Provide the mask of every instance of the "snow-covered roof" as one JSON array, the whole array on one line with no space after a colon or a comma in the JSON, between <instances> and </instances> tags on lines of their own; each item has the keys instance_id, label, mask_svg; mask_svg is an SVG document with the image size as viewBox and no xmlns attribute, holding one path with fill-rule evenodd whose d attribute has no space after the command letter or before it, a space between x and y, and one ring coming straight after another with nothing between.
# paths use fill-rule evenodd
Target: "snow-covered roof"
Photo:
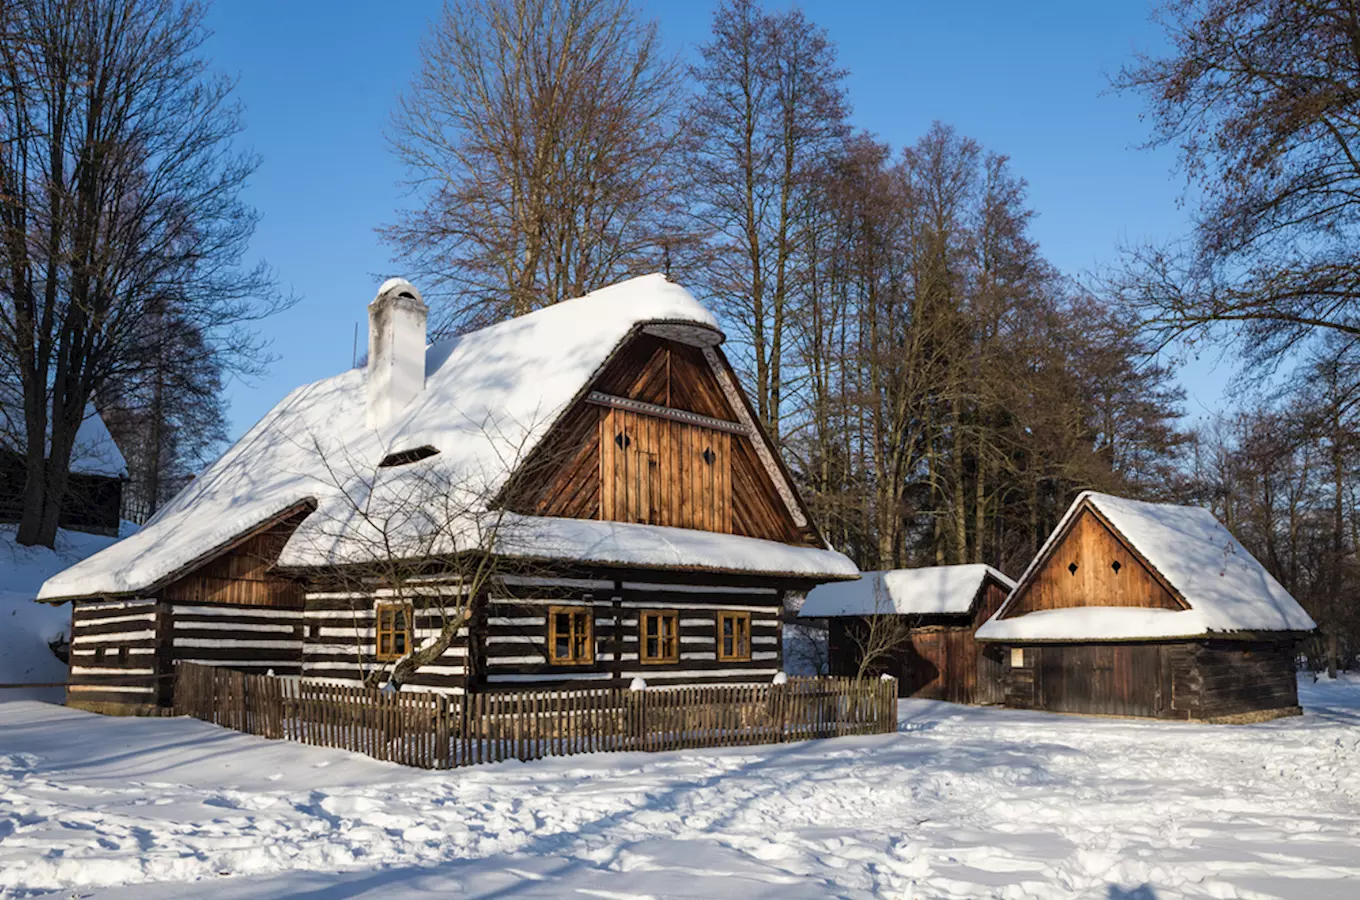
<instances>
[{"instance_id":1,"label":"snow-covered roof","mask_svg":"<svg viewBox=\"0 0 1360 900\"><path fill-rule=\"evenodd\" d=\"M72 473L110 477L126 477L128 473L125 460L102 419L92 404L88 403L73 446L70 467ZM22 396L16 384L7 379L0 379L0 445L22 453L26 437ZM50 422L46 440L50 442Z\"/></svg>"},{"instance_id":2,"label":"snow-covered roof","mask_svg":"<svg viewBox=\"0 0 1360 900\"><path fill-rule=\"evenodd\" d=\"M991 577L1010 591L1015 583L998 570L983 564L958 565L864 572L858 581L822 584L809 592L798 615L807 617L859 616L881 614L925 615L968 615L987 577Z\"/></svg>"},{"instance_id":3,"label":"snow-covered roof","mask_svg":"<svg viewBox=\"0 0 1360 900\"><path fill-rule=\"evenodd\" d=\"M466 335L439 341L427 347L424 390L386 425L373 430L366 424L365 370L357 369L295 389L133 536L46 581L39 599L135 592L161 582L207 554L302 502L315 501L318 509L293 534L280 555L281 566L312 567L372 558L372 545L353 502L356 490L377 496L400 491L404 479L438 476L479 500L466 507L484 506L625 339L644 325L683 325L720 340L717 322L687 291L656 274L630 280ZM587 530L606 523L576 523L580 526L543 526L542 544L525 550L560 547L564 556L609 558L644 565L670 565L678 553L697 566L851 577L856 572L849 560L834 551L780 546L778 555L767 542L727 535L676 538L670 529L647 527L640 533L618 526ZM377 468L386 455L429 445L440 452L411 466ZM484 521L468 522L463 535L473 541ZM507 538L531 531L531 521L506 532ZM708 566L696 554L708 552ZM803 561L794 566L790 552Z\"/></svg>"},{"instance_id":4,"label":"snow-covered roof","mask_svg":"<svg viewBox=\"0 0 1360 900\"><path fill-rule=\"evenodd\" d=\"M1128 640L1203 636L1214 633L1278 631L1303 632L1316 628L1314 621L1282 586L1206 508L1144 502L1093 492L1085 492L1079 496L1020 579L1005 604L977 632L978 638L992 640ZM1189 608L1176 610L1093 606L1032 612L1011 618L1003 618L1073 520L1089 503L1162 578Z\"/></svg>"}]
</instances>

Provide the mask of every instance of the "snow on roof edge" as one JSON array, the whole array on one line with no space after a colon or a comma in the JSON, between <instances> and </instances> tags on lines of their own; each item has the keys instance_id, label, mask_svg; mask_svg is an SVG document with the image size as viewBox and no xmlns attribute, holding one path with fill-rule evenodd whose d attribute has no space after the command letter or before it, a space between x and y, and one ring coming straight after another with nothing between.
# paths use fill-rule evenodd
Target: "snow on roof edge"
<instances>
[{"instance_id":1,"label":"snow on roof edge","mask_svg":"<svg viewBox=\"0 0 1360 900\"><path fill-rule=\"evenodd\" d=\"M993 624L1018 622L1048 610L1002 619L1022 589L1026 587L1083 508L1089 504L1171 589L1185 602L1190 609L1169 612L1195 613L1199 618L1196 631L1179 637L1273 632L1302 634L1317 628L1310 616L1249 551L1205 507L1138 501L1086 489L1078 495L1019 578L1007 599L977 634L999 640L995 635L1017 630L994 628ZM1169 634L1126 632L1119 636L1086 637L1081 640L1168 639ZM1133 617L1109 611L1130 608L1091 606L1072 609L1100 610L1108 617ZM1185 562L1185 556L1212 548L1214 557ZM1204 574L1217 567L1221 584ZM1052 617L1039 617L1040 624ZM1046 640L1078 639L1054 637Z\"/></svg>"},{"instance_id":2,"label":"snow on roof edge","mask_svg":"<svg viewBox=\"0 0 1360 900\"><path fill-rule=\"evenodd\" d=\"M983 563L862 572L859 581L823 585L811 591L799 612L800 617L814 618L873 615L881 613L904 615L971 615L984 583L990 577L1009 590L1014 588L1014 582L1002 572ZM879 584L883 588L893 609L880 611Z\"/></svg>"}]
</instances>

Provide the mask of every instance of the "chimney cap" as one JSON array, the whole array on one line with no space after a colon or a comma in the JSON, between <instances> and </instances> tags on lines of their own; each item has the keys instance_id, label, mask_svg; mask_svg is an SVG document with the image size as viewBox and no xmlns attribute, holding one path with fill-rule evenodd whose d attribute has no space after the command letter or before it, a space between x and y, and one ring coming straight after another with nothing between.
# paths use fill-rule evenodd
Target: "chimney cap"
<instances>
[{"instance_id":1,"label":"chimney cap","mask_svg":"<svg viewBox=\"0 0 1360 900\"><path fill-rule=\"evenodd\" d=\"M399 297L407 297L423 305L423 299L418 289L409 281L400 277L393 277L384 281L378 290L373 302L376 303L388 294L394 294Z\"/></svg>"}]
</instances>

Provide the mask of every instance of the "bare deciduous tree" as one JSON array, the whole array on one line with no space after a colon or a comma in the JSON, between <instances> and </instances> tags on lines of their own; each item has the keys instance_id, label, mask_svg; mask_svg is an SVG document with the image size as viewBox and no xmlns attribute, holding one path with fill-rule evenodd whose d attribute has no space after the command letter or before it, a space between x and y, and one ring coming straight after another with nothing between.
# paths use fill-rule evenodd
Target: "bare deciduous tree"
<instances>
[{"instance_id":1,"label":"bare deciduous tree","mask_svg":"<svg viewBox=\"0 0 1360 900\"><path fill-rule=\"evenodd\" d=\"M1188 240L1165 246L1131 248L1125 271L1113 279L1113 289L1143 314L1162 340L1226 337L1236 338L1249 361L1270 363L1312 336L1330 331L1353 341L1360 336L1360 256L1355 248L1360 211L1360 22L1352 2L1325 0L1285 3L1271 0L1173 0L1160 10L1172 51L1162 58L1144 57L1120 73L1115 87L1145 94L1154 128L1152 146L1177 145L1184 168L1197 190L1194 233Z\"/></svg>"},{"instance_id":2,"label":"bare deciduous tree","mask_svg":"<svg viewBox=\"0 0 1360 900\"><path fill-rule=\"evenodd\" d=\"M256 162L232 147L241 122L230 82L209 76L201 52L206 35L201 6L172 0L16 0L0 4L0 327L0 355L22 389L27 484L17 540L25 544L53 544L75 435L91 397L147 368L166 322L191 327L222 366L247 368L260 362L259 346L244 325L278 307L268 272L238 266L257 219L239 195Z\"/></svg>"},{"instance_id":3,"label":"bare deciduous tree","mask_svg":"<svg viewBox=\"0 0 1360 900\"><path fill-rule=\"evenodd\" d=\"M625 0L449 0L424 47L422 66L396 117L390 142L407 169L419 205L382 233L447 302L445 325L464 328L483 325L583 294L627 276L663 268L667 250L684 242L672 208L672 172L680 88L677 65L660 50L655 24L641 20Z\"/></svg>"},{"instance_id":4,"label":"bare deciduous tree","mask_svg":"<svg viewBox=\"0 0 1360 900\"><path fill-rule=\"evenodd\" d=\"M750 378L758 414L775 440L780 440L789 323L797 314L798 284L803 274L801 245L806 239L816 178L848 133L843 71L825 31L807 20L799 9L771 14L751 0L729 0L715 12L712 40L701 49L702 62L691 71L700 88L689 108L692 131L688 152L689 196L704 246L695 275L700 285L715 299L750 352Z\"/></svg>"},{"instance_id":5,"label":"bare deciduous tree","mask_svg":"<svg viewBox=\"0 0 1360 900\"><path fill-rule=\"evenodd\" d=\"M846 632L856 654L857 664L856 678L860 680L880 674L889 674L897 677L896 673L886 670L911 644L911 624L910 617L898 614L881 578L874 583L874 612L853 621Z\"/></svg>"}]
</instances>

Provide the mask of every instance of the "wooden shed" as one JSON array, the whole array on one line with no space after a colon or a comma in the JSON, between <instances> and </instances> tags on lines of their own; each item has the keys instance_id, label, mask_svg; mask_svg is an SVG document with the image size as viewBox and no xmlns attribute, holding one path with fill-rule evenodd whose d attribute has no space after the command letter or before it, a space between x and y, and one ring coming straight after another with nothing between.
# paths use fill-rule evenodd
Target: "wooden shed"
<instances>
[{"instance_id":1,"label":"wooden shed","mask_svg":"<svg viewBox=\"0 0 1360 900\"><path fill-rule=\"evenodd\" d=\"M456 637L437 659L420 667L406 683L421 690L454 693L629 685L638 676L655 685L770 682L783 668L781 625L785 594L859 574L851 560L827 547L721 349L724 338L714 318L681 287L652 274L470 333L426 344L426 308L414 286L394 278L371 303L369 363L293 391L137 533L48 580L38 599L74 602L70 703L108 712L141 712L167 704L173 663L181 661L352 684L379 677L454 620ZM453 560L486 559L496 575L470 591ZM393 587L390 563L398 556L419 584Z\"/></svg>"},{"instance_id":2,"label":"wooden shed","mask_svg":"<svg viewBox=\"0 0 1360 900\"><path fill-rule=\"evenodd\" d=\"M863 641L855 638L866 630L871 616L891 616L907 629L908 639L886 665L877 667L898 678L899 695L977 704L1001 702L1001 651L995 647L989 651L974 638L976 629L996 612L1015 583L991 566L976 564L865 572L859 581L828 583L810 591L799 617L828 619L827 640L829 675L852 676L859 671Z\"/></svg>"},{"instance_id":3,"label":"wooden shed","mask_svg":"<svg viewBox=\"0 0 1360 900\"><path fill-rule=\"evenodd\" d=\"M118 536L123 488L129 473L124 458L95 407L89 404L77 430L69 464L69 476L59 511L59 526L64 529L114 536ZM22 394L14 384L0 378L0 523L13 523L21 520L27 470Z\"/></svg>"},{"instance_id":4,"label":"wooden shed","mask_svg":"<svg viewBox=\"0 0 1360 900\"><path fill-rule=\"evenodd\" d=\"M1250 721L1298 713L1295 641L1316 627L1309 616L1269 572L1205 508L1149 503L1087 491L1078 497L995 616L978 630L978 639L1000 648L1006 705L1063 712L1216 721Z\"/></svg>"}]
</instances>

